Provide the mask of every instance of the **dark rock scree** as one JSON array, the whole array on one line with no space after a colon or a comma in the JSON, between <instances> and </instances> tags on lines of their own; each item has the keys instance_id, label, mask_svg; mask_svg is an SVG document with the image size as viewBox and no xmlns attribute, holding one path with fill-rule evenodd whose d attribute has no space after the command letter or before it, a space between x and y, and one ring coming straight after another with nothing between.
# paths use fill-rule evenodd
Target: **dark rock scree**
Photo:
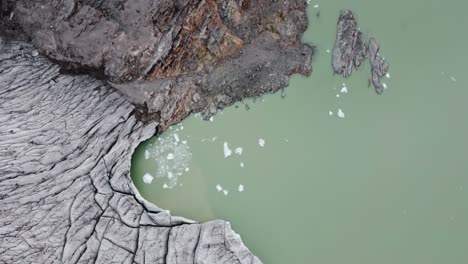
<instances>
[{"instance_id":1,"label":"dark rock scree","mask_svg":"<svg viewBox=\"0 0 468 264\"><path fill-rule=\"evenodd\" d=\"M357 28L357 20L354 14L350 10L345 10L340 13L337 26L337 32L335 45L332 56L332 66L335 73L343 75L346 78L352 74L353 66L357 69L365 59L369 52L369 60L371 65L372 83L374 86L377 93L381 95L384 89L380 80L388 71L388 65L381 56L378 56L379 46L375 40L372 37L366 47L364 36Z\"/></svg>"}]
</instances>

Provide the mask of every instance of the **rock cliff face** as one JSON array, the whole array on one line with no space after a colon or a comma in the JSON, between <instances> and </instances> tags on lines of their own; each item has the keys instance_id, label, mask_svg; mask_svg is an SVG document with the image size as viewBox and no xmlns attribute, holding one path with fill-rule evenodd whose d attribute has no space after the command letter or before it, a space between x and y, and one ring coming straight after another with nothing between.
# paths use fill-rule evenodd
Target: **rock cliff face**
<instances>
[{"instance_id":1,"label":"rock cliff face","mask_svg":"<svg viewBox=\"0 0 468 264\"><path fill-rule=\"evenodd\" d=\"M258 259L249 252L227 222L217 221L199 224L177 217L170 216L166 211L144 201L133 186L129 175L131 154L138 144L155 133L158 123L152 122L145 124L138 120L133 113L136 109L120 95L105 83L88 76L71 76L61 74L58 66L51 63L29 44L21 42L5 42L0 49L0 263L261 263Z\"/></svg>"},{"instance_id":2,"label":"rock cliff face","mask_svg":"<svg viewBox=\"0 0 468 264\"><path fill-rule=\"evenodd\" d=\"M14 11L19 23L41 52L71 71L91 72L108 80L135 105L144 117L157 121L163 130L172 124L179 122L191 112L202 112L206 116L213 115L218 109L249 96L257 96L267 92L273 92L287 85L289 75L295 73L310 74L311 48L301 43L300 38L307 27L306 0L271 1L267 0L145 0L138 1L120 0L97 1L93 0L18 0Z\"/></svg>"}]
</instances>

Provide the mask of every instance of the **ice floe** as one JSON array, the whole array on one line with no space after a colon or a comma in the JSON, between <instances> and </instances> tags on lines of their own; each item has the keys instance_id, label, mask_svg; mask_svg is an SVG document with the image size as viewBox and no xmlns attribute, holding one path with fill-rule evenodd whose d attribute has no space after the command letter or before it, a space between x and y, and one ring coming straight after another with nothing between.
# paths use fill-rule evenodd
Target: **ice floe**
<instances>
[{"instance_id":1,"label":"ice floe","mask_svg":"<svg viewBox=\"0 0 468 264\"><path fill-rule=\"evenodd\" d=\"M345 118L345 115L343 111L341 110L343 109L338 109L338 111L337 116L341 118Z\"/></svg>"},{"instance_id":2,"label":"ice floe","mask_svg":"<svg viewBox=\"0 0 468 264\"><path fill-rule=\"evenodd\" d=\"M243 148L242 147L238 147L235 149L235 153L238 155L242 155L243 152Z\"/></svg>"},{"instance_id":3,"label":"ice floe","mask_svg":"<svg viewBox=\"0 0 468 264\"><path fill-rule=\"evenodd\" d=\"M232 155L232 151L229 147L227 142L224 142L223 149L224 153L224 157L226 158Z\"/></svg>"},{"instance_id":4,"label":"ice floe","mask_svg":"<svg viewBox=\"0 0 468 264\"><path fill-rule=\"evenodd\" d=\"M258 141L258 144L262 147L266 146L265 145L265 140L262 138L261 137Z\"/></svg>"},{"instance_id":5,"label":"ice floe","mask_svg":"<svg viewBox=\"0 0 468 264\"><path fill-rule=\"evenodd\" d=\"M178 179L187 169L192 156L190 148L185 140L185 144L181 144L181 137L174 133L181 128L175 125L173 131L168 131L163 135L159 137L156 142L149 145L145 151L145 156L154 160L156 167L156 172L152 172L155 178L162 179L165 185L162 188L168 189L175 188L178 184Z\"/></svg>"},{"instance_id":6,"label":"ice floe","mask_svg":"<svg viewBox=\"0 0 468 264\"><path fill-rule=\"evenodd\" d=\"M151 174L147 173L143 176L143 182L146 184L151 184L154 178Z\"/></svg>"}]
</instances>

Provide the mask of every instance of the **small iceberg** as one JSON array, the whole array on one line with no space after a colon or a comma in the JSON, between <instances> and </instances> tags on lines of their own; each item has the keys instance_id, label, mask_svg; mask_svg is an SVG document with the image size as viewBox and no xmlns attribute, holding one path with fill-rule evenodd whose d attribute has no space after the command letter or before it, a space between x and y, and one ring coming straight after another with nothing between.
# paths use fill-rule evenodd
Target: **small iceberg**
<instances>
[{"instance_id":1,"label":"small iceberg","mask_svg":"<svg viewBox=\"0 0 468 264\"><path fill-rule=\"evenodd\" d=\"M146 184L151 184L154 178L151 174L147 173L143 176L143 182Z\"/></svg>"},{"instance_id":2,"label":"small iceberg","mask_svg":"<svg viewBox=\"0 0 468 264\"><path fill-rule=\"evenodd\" d=\"M258 141L258 144L262 147L266 146L265 145L265 140L262 138L261 137Z\"/></svg>"},{"instance_id":3,"label":"small iceberg","mask_svg":"<svg viewBox=\"0 0 468 264\"><path fill-rule=\"evenodd\" d=\"M340 109L338 109L338 114L337 112L338 117L343 118L345 118L345 116L344 112Z\"/></svg>"},{"instance_id":4,"label":"small iceberg","mask_svg":"<svg viewBox=\"0 0 468 264\"><path fill-rule=\"evenodd\" d=\"M226 158L232 155L232 151L229 147L227 142L224 142L223 149L224 153L224 157Z\"/></svg>"},{"instance_id":5,"label":"small iceberg","mask_svg":"<svg viewBox=\"0 0 468 264\"><path fill-rule=\"evenodd\" d=\"M238 155L242 155L243 152L243 148L242 147L238 147L235 149L235 153Z\"/></svg>"},{"instance_id":6,"label":"small iceberg","mask_svg":"<svg viewBox=\"0 0 468 264\"><path fill-rule=\"evenodd\" d=\"M243 192L244 191L244 187L241 183L238 188L239 193L240 192Z\"/></svg>"}]
</instances>

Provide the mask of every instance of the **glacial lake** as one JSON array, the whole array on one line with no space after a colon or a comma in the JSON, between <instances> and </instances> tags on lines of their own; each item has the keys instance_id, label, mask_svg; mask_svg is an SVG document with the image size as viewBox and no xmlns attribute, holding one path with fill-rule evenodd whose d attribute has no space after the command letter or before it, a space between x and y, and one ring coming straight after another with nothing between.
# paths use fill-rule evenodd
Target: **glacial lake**
<instances>
[{"instance_id":1,"label":"glacial lake","mask_svg":"<svg viewBox=\"0 0 468 264\"><path fill-rule=\"evenodd\" d=\"M140 145L134 154L132 162L132 177L141 194L148 200L176 215L200 221L223 219L229 221L251 251L267 264L301 263L340 264L468 264L468 91L467 64L468 58L467 1L457 0L439 1L330 0L311 1L308 7L310 26L302 40L317 46L313 62L314 71L311 77L293 76L282 97L281 92L236 104L219 113L210 122L193 115L156 138ZM367 84L370 73L368 61L348 79L332 75L330 52L334 43L339 9L352 9L357 16L360 28L369 37L375 37L381 46L381 53L390 65L390 76L382 81L388 86L381 97Z\"/></svg>"}]
</instances>

